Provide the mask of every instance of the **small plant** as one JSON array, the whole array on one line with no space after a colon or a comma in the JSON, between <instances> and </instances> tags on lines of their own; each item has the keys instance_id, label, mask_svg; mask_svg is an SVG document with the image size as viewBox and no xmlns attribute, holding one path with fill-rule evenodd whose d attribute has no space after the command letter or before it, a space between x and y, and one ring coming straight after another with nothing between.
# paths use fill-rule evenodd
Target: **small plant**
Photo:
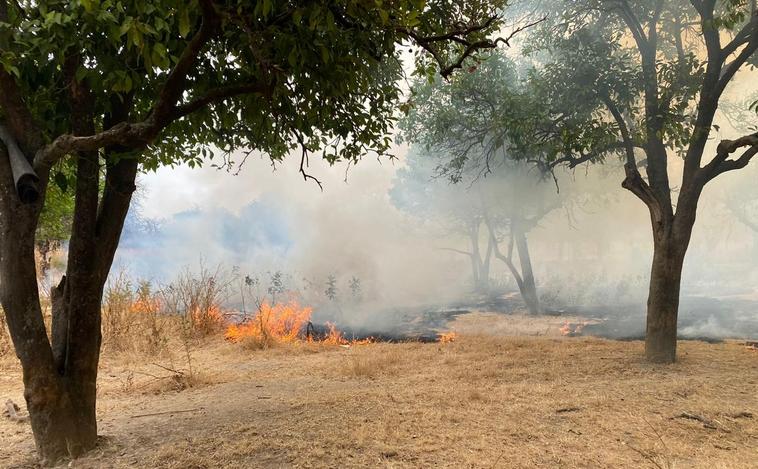
<instances>
[{"instance_id":1,"label":"small plant","mask_svg":"<svg viewBox=\"0 0 758 469\"><path fill-rule=\"evenodd\" d=\"M327 277L326 288L324 293L327 298L331 301L336 301L338 292L337 287L337 280L335 275L331 274Z\"/></svg>"},{"instance_id":2,"label":"small plant","mask_svg":"<svg viewBox=\"0 0 758 469\"><path fill-rule=\"evenodd\" d=\"M107 285L104 295L102 315L102 331L104 350L121 353L127 352L151 355L159 354L167 347L169 339L169 329L168 324L171 319L162 313L160 299L153 293L151 284L146 281L138 281L136 288L133 282L125 273L121 272Z\"/></svg>"},{"instance_id":3,"label":"small plant","mask_svg":"<svg viewBox=\"0 0 758 469\"><path fill-rule=\"evenodd\" d=\"M358 302L362 300L363 295L361 283L360 278L353 276L349 283L349 287L353 301Z\"/></svg>"},{"instance_id":4,"label":"small plant","mask_svg":"<svg viewBox=\"0 0 758 469\"><path fill-rule=\"evenodd\" d=\"M267 288L268 293L271 297L271 302L276 303L278 295L284 294L286 290L284 282L284 277L281 271L275 271L271 276L270 283L268 289Z\"/></svg>"}]
</instances>

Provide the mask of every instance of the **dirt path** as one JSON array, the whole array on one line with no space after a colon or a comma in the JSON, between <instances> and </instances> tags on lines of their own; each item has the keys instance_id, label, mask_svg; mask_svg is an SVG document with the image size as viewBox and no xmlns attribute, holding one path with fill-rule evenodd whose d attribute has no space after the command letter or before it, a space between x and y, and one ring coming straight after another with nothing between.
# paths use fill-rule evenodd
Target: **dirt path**
<instances>
[{"instance_id":1,"label":"dirt path","mask_svg":"<svg viewBox=\"0 0 758 469\"><path fill-rule=\"evenodd\" d=\"M451 344L379 344L349 348L312 349L305 347L250 352L229 344L209 343L193 353L198 386L178 392L162 382L157 384L138 372L156 373L155 365L104 360L99 411L102 445L88 456L70 465L79 468L122 467L193 468L230 467L647 467L754 467L758 436L758 354L736 343L713 345L691 342L681 343L681 362L671 367L654 367L641 362L641 344L585 339L463 337ZM35 467L29 424L14 424L0 419L0 467ZM22 403L19 372L6 361L0 379L0 397ZM712 423L707 429L700 421L675 416L685 413L700 416ZM145 414L185 410L191 411L138 417Z\"/></svg>"}]
</instances>

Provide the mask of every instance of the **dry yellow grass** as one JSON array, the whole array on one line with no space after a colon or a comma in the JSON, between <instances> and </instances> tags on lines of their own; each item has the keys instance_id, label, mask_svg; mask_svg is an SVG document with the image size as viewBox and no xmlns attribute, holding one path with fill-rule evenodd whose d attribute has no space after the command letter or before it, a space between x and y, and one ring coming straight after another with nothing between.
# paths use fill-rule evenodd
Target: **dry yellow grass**
<instances>
[{"instance_id":1,"label":"dry yellow grass","mask_svg":"<svg viewBox=\"0 0 758 469\"><path fill-rule=\"evenodd\" d=\"M489 468L572 467L756 468L758 439L758 353L735 343L713 345L695 342L680 343L680 362L672 366L653 366L642 362L642 343L589 339L461 337L452 344L374 344L349 348L331 347L245 351L242 347L211 341L193 353L193 367L213 374L215 383L156 395L124 390L121 384L130 367L105 359L101 377L99 413L103 442L100 448L71 466L82 468L119 467L192 468L235 467L480 467ZM0 420L0 467L25 467L33 462L33 445L28 427ZM22 402L18 369L5 367L0 382L0 397ZM709 424L677 416L685 413L703 417Z\"/></svg>"}]
</instances>

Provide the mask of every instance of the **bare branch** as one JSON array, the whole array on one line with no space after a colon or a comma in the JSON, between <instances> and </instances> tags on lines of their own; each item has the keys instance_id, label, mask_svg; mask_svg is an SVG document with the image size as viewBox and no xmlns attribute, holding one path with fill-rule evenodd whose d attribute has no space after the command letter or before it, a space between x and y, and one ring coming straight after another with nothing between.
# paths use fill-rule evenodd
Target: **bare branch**
<instances>
[{"instance_id":1,"label":"bare branch","mask_svg":"<svg viewBox=\"0 0 758 469\"><path fill-rule=\"evenodd\" d=\"M474 255L470 252L465 251L453 248L448 248L445 247L441 248L436 248L439 250L448 251L457 253L468 256L472 256Z\"/></svg>"},{"instance_id":2,"label":"bare branch","mask_svg":"<svg viewBox=\"0 0 758 469\"><path fill-rule=\"evenodd\" d=\"M756 133L744 136L735 140L725 140L720 143L717 148L717 153L713 160L700 170L698 174L699 182L703 185L717 176L725 172L744 168L758 152L758 131ZM729 160L729 156L744 147L749 147L738 159Z\"/></svg>"},{"instance_id":3,"label":"bare branch","mask_svg":"<svg viewBox=\"0 0 758 469\"><path fill-rule=\"evenodd\" d=\"M302 150L299 171L303 177L305 181L312 180L317 184L323 193L323 186L320 180L314 176L306 172L305 168L309 167L309 156L307 147L304 142L302 135L298 133L297 135L297 139Z\"/></svg>"},{"instance_id":4,"label":"bare branch","mask_svg":"<svg viewBox=\"0 0 758 469\"><path fill-rule=\"evenodd\" d=\"M440 35L430 36L423 36L408 28L397 28L397 32L407 35L419 46L428 52L440 66L440 74L443 78L447 78L457 69L462 68L463 62L479 50L496 48L500 43L510 46L510 42L517 34L546 20L545 17L517 28L509 34L506 38L488 39L472 42L467 39L468 35L487 29L500 17L492 16L483 23L459 28ZM435 47L436 43L453 41L466 47L453 63L448 64Z\"/></svg>"}]
</instances>

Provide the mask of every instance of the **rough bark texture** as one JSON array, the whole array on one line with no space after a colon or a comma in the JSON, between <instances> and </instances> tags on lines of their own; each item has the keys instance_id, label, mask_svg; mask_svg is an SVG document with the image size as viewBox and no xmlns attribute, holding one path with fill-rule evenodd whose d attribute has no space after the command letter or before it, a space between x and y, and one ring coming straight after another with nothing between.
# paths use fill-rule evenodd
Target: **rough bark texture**
<instances>
[{"instance_id":1,"label":"rough bark texture","mask_svg":"<svg viewBox=\"0 0 758 469\"><path fill-rule=\"evenodd\" d=\"M100 194L101 155L97 152L80 152L76 157L75 208L66 274L52 293L52 328L49 341L40 305L35 260L35 233L46 187L47 173L40 174L42 197L34 204L22 203L15 190L7 155L0 153L0 296L13 342L23 370L26 401L38 454L44 464L53 464L65 458L76 457L93 448L97 441L96 400L96 385L101 339L101 303L104 285L113 260L135 185L138 162L136 158L115 158L120 148L108 147L102 156L107 163L105 186L101 199ZM82 119L73 123L74 131L81 134L94 133L91 118L83 114ZM126 118L126 111L121 115L109 116L112 121Z\"/></svg>"},{"instance_id":2,"label":"rough bark texture","mask_svg":"<svg viewBox=\"0 0 758 469\"><path fill-rule=\"evenodd\" d=\"M540 312L540 308L535 279L533 271L526 232L515 225L513 234L521 268L521 281L519 285L520 292L530 314L536 314Z\"/></svg>"},{"instance_id":3,"label":"rough bark texture","mask_svg":"<svg viewBox=\"0 0 758 469\"><path fill-rule=\"evenodd\" d=\"M648 361L656 363L673 363L676 359L677 331L677 325L681 278L684 256L680 249L669 241L664 241L655 244L651 274L647 307L647 317L645 351Z\"/></svg>"}]
</instances>

